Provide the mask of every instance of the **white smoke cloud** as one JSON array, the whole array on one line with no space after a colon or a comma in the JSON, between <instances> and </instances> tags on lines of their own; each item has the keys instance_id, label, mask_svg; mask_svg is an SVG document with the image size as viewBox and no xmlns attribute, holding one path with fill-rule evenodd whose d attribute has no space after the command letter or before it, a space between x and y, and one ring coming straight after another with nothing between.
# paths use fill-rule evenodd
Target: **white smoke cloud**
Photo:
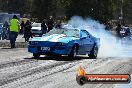
<instances>
[{"instance_id":1,"label":"white smoke cloud","mask_svg":"<svg viewBox=\"0 0 132 88\"><path fill-rule=\"evenodd\" d=\"M100 24L99 21L96 21L90 18L86 18L84 19L81 17L77 16L74 16L69 20L68 24L70 28L73 27L73 28L86 29L94 36L98 38L100 38L100 46L101 44L99 51L98 57L132 57L132 55L128 53L122 53L124 52L124 48L126 48L126 46L124 47L121 46L121 44L116 42L116 37L114 35L113 36L111 32L105 30L105 26L104 24Z\"/></svg>"}]
</instances>

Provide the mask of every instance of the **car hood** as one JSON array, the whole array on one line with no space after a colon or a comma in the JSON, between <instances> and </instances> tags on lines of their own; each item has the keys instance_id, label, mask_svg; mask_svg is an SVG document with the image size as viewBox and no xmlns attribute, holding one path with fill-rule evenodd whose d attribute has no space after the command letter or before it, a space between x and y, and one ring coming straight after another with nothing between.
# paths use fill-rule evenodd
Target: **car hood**
<instances>
[{"instance_id":1,"label":"car hood","mask_svg":"<svg viewBox=\"0 0 132 88\"><path fill-rule=\"evenodd\" d=\"M79 39L80 38L72 37L67 37L66 35L62 34L54 34L49 36L35 37L30 40L31 41L43 41L54 42L58 42L67 43L71 41Z\"/></svg>"}]
</instances>

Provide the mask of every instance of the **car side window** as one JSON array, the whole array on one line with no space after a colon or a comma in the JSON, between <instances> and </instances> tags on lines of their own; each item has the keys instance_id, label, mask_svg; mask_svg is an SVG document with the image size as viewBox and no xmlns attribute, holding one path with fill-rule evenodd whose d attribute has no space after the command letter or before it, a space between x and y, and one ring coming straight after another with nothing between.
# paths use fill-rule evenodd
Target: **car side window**
<instances>
[{"instance_id":1,"label":"car side window","mask_svg":"<svg viewBox=\"0 0 132 88\"><path fill-rule=\"evenodd\" d=\"M87 37L88 37L88 32L86 31L81 31L81 36L82 38Z\"/></svg>"}]
</instances>

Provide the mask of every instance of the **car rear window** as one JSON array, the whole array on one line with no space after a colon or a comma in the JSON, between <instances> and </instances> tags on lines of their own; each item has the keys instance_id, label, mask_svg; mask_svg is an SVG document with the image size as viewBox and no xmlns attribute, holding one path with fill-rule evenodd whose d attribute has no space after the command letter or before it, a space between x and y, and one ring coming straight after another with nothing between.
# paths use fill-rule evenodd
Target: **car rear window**
<instances>
[{"instance_id":1,"label":"car rear window","mask_svg":"<svg viewBox=\"0 0 132 88\"><path fill-rule=\"evenodd\" d=\"M41 27L41 23L34 23L33 22L32 27Z\"/></svg>"}]
</instances>

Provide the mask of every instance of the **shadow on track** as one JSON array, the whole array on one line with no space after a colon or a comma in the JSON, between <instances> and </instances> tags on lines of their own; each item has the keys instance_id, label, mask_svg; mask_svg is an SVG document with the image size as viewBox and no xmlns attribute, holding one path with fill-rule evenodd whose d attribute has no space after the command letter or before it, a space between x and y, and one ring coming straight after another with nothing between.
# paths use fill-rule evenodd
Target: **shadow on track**
<instances>
[{"instance_id":1,"label":"shadow on track","mask_svg":"<svg viewBox=\"0 0 132 88\"><path fill-rule=\"evenodd\" d=\"M3 47L0 49L11 49L13 48L7 47Z\"/></svg>"},{"instance_id":2,"label":"shadow on track","mask_svg":"<svg viewBox=\"0 0 132 88\"><path fill-rule=\"evenodd\" d=\"M35 57L25 58L23 59L30 59L43 60L49 60L62 61L72 61L77 60L88 59L92 59L88 57L77 56L76 58L71 58L67 56L43 56L45 57L33 58Z\"/></svg>"}]
</instances>

